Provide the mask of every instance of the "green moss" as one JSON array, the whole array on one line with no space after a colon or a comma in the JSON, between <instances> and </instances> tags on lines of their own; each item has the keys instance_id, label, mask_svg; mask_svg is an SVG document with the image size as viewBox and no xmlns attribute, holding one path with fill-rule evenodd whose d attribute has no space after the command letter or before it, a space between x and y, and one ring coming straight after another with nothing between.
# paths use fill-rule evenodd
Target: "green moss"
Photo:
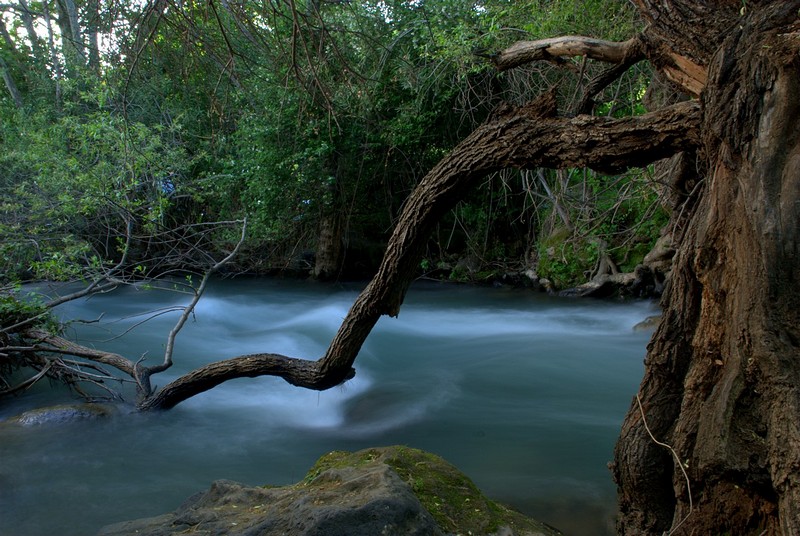
<instances>
[{"instance_id":1,"label":"green moss","mask_svg":"<svg viewBox=\"0 0 800 536\"><path fill-rule=\"evenodd\" d=\"M597 239L585 239L572 236L566 228L558 228L539 244L537 271L540 277L549 279L557 289L565 288L585 282L589 273L597 261L598 255Z\"/></svg>"},{"instance_id":2,"label":"green moss","mask_svg":"<svg viewBox=\"0 0 800 536\"><path fill-rule=\"evenodd\" d=\"M320 457L306 475L301 483L302 485L312 485L319 475L331 469L346 467L359 467L374 461L379 458L380 454L377 450L373 449L359 451L354 453L343 451L333 451Z\"/></svg>"},{"instance_id":3,"label":"green moss","mask_svg":"<svg viewBox=\"0 0 800 536\"><path fill-rule=\"evenodd\" d=\"M496 532L503 526L508 526L517 532L527 530L548 534L560 534L553 529L486 498L469 478L439 456L416 449L401 446L362 450L354 453L335 451L320 458L310 470L301 485L314 485L316 479L327 470L349 466L357 467L375 463L383 463L392 468L408 485L423 506L431 515L445 533L460 534L488 534Z\"/></svg>"},{"instance_id":4,"label":"green moss","mask_svg":"<svg viewBox=\"0 0 800 536\"><path fill-rule=\"evenodd\" d=\"M450 533L464 533L485 534L497 531L505 522L503 509L495 503L485 498L471 481L456 469L438 456L415 449L399 447L384 461L408 483L416 496L445 532Z\"/></svg>"}]
</instances>

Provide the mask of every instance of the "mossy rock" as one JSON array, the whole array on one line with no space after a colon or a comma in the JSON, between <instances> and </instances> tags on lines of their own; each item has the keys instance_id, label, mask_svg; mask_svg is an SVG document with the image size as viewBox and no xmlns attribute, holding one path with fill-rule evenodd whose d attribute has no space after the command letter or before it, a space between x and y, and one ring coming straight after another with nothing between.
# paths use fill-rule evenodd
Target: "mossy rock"
<instances>
[{"instance_id":1,"label":"mossy rock","mask_svg":"<svg viewBox=\"0 0 800 536\"><path fill-rule=\"evenodd\" d=\"M485 498L471 481L454 467L439 457L416 449L395 446L362 450L354 453L336 451L321 457L301 482L290 486L253 488L226 481L217 481L206 491L193 496L174 512L151 518L118 523L101 529L100 536L174 536L181 534L228 536L371 536L381 534L400 536L489 535L502 536L553 536L559 532Z\"/></svg>"},{"instance_id":2,"label":"mossy rock","mask_svg":"<svg viewBox=\"0 0 800 536\"><path fill-rule=\"evenodd\" d=\"M433 517L443 532L447 534L480 535L496 534L511 535L556 535L561 533L555 529L523 515L485 497L471 480L450 463L435 454L403 446L388 447L367 449L355 452L334 451L320 458L308 473L304 481L308 485L313 485L318 476L333 468L363 466L369 464L386 464L395 471L410 488L422 505Z\"/></svg>"}]
</instances>

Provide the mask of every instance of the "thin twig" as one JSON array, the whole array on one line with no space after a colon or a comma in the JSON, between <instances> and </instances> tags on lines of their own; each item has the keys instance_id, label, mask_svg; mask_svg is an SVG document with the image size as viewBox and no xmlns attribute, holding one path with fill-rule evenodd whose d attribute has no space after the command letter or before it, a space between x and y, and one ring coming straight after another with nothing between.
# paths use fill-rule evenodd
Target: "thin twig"
<instances>
[{"instance_id":1,"label":"thin twig","mask_svg":"<svg viewBox=\"0 0 800 536\"><path fill-rule=\"evenodd\" d=\"M678 455L672 446L656 439L648 426L643 408L639 394L637 393L636 398L642 419L643 424L652 441L658 445L666 448L671 452L686 481L689 504L689 511L683 519L669 531L664 533L665 536L670 536L675 533L678 529L688 518L692 514L693 508L693 500L691 490L691 485L689 477Z\"/></svg>"},{"instance_id":2,"label":"thin twig","mask_svg":"<svg viewBox=\"0 0 800 536\"><path fill-rule=\"evenodd\" d=\"M52 361L48 361L46 365L36 375L13 387L0 391L0 395L7 395L15 393L19 391L28 389L32 386L39 380L46 375L49 370L54 364Z\"/></svg>"},{"instance_id":3,"label":"thin twig","mask_svg":"<svg viewBox=\"0 0 800 536\"><path fill-rule=\"evenodd\" d=\"M153 367L152 370L165 369L172 365L172 357L175 338L191 315L204 292L209 280L213 274L235 257L244 241L246 236L247 223L246 218L242 224L241 234L240 239L234 248L225 258L218 262L205 273L197 290L190 304L186 306L176 324L169 333L166 345L164 360L161 367Z\"/></svg>"}]
</instances>

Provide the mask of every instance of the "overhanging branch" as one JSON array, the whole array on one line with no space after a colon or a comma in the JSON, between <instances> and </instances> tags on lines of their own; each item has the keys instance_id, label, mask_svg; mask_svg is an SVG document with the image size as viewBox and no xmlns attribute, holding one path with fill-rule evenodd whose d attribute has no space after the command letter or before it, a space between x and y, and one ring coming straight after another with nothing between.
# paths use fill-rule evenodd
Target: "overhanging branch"
<instances>
[{"instance_id":1,"label":"overhanging branch","mask_svg":"<svg viewBox=\"0 0 800 536\"><path fill-rule=\"evenodd\" d=\"M492 62L499 71L503 71L536 61L549 60L556 58L583 56L604 62L617 64L622 63L626 56L638 47L639 41L636 37L623 42L608 41L580 36L564 36L534 41L519 41L491 57Z\"/></svg>"},{"instance_id":2,"label":"overhanging branch","mask_svg":"<svg viewBox=\"0 0 800 536\"><path fill-rule=\"evenodd\" d=\"M341 374L350 370L364 340L381 315L397 315L431 232L440 218L468 193L469 189L490 173L505 168L555 168L588 167L601 171L612 172L645 165L699 145L700 107L696 101L685 102L643 116L620 119L580 116L573 118L542 117L539 112L552 109L549 93L542 99L479 127L446 157L422 180L409 197L387 246L386 254L376 275L354 303L322 361L322 371Z\"/></svg>"},{"instance_id":3,"label":"overhanging branch","mask_svg":"<svg viewBox=\"0 0 800 536\"><path fill-rule=\"evenodd\" d=\"M687 57L672 51L666 51L658 46L659 41L646 33L622 42L608 41L580 36L565 36L533 41L520 41L489 57L498 71L503 71L536 61L552 61L556 59L580 56L617 65L631 65L643 59L647 58L671 80L689 94L696 96L701 93L707 81L707 68Z\"/></svg>"},{"instance_id":4,"label":"overhanging branch","mask_svg":"<svg viewBox=\"0 0 800 536\"><path fill-rule=\"evenodd\" d=\"M436 223L486 175L503 168L572 167L589 167L604 171L618 171L628 167L641 166L697 146L699 142L700 109L698 102L686 102L646 115L618 120L585 116L568 119L552 116L554 95L549 94L529 105L512 111L507 111L477 129L436 166L419 184L405 204L377 274L355 301L322 359L311 361L270 354L243 356L207 365L174 381L139 406L143 409L167 409L186 399L232 378L271 375L280 377L294 385L321 390L334 386L352 377L354 362L364 342L381 315L397 315L429 236Z\"/></svg>"}]
</instances>

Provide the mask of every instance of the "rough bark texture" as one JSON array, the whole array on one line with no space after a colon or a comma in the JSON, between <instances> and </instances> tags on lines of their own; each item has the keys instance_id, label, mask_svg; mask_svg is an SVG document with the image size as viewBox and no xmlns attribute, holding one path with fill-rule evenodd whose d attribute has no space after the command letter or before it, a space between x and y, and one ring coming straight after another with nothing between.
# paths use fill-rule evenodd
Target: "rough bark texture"
<instances>
[{"instance_id":1,"label":"rough bark texture","mask_svg":"<svg viewBox=\"0 0 800 536\"><path fill-rule=\"evenodd\" d=\"M20 93L16 84L10 72L10 68L5 60L0 56L0 73L2 73L2 77L6 87L14 103L15 107L22 108L24 104L21 93Z\"/></svg>"},{"instance_id":2,"label":"rough bark texture","mask_svg":"<svg viewBox=\"0 0 800 536\"><path fill-rule=\"evenodd\" d=\"M320 221L318 241L316 256L313 272L314 277L321 280L333 280L339 277L342 267L344 251L344 224L342 214L331 209L329 213L325 214Z\"/></svg>"},{"instance_id":3,"label":"rough bark texture","mask_svg":"<svg viewBox=\"0 0 800 536\"><path fill-rule=\"evenodd\" d=\"M719 15L709 16L708 35L686 32L692 41L684 52L709 68L708 81L702 95L704 144L697 179L702 181L675 211L677 252L671 282L663 302L665 315L648 349L645 375L638 395L625 420L616 450L614 472L620 491L620 534L800 534L800 327L800 235L800 57L799 2L750 3L734 25L726 23L739 14L740 3L732 11L714 5ZM669 18L669 27L658 27L663 40L672 41L692 20L666 16L669 6L687 7L678 2L638 2L655 26ZM672 446L679 463L668 449L655 443L654 438ZM692 2L695 11L712 3ZM653 437L645 430L645 416Z\"/></svg>"},{"instance_id":4,"label":"rough bark texture","mask_svg":"<svg viewBox=\"0 0 800 536\"><path fill-rule=\"evenodd\" d=\"M622 63L625 58L637 45L638 41L633 39L620 43L607 41L579 36L564 36L536 41L519 41L508 48L495 55L491 56L492 61L498 70L503 71L535 61L564 57L581 56L611 63Z\"/></svg>"}]
</instances>

